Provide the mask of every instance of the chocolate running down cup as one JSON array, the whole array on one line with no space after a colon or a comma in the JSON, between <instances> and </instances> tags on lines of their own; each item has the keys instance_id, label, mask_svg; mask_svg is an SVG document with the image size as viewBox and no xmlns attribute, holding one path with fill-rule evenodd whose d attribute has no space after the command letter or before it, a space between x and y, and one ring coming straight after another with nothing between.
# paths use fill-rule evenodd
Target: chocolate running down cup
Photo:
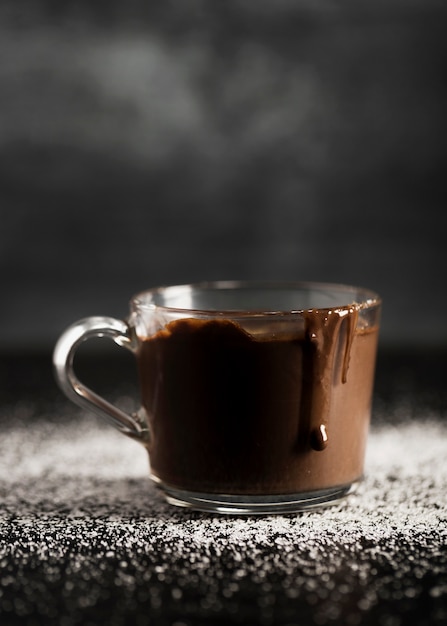
<instances>
[{"instance_id":1,"label":"chocolate running down cup","mask_svg":"<svg viewBox=\"0 0 447 626\"><path fill-rule=\"evenodd\" d=\"M381 302L377 295L367 290L349 286L313 283L278 283L220 282L152 289L132 298L130 315L126 322L109 318L88 318L73 325L61 337L54 351L55 374L64 392L81 406L95 410L123 432L144 444L149 454L151 476L169 502L181 506L224 513L277 513L291 512L331 503L346 495L362 477L370 416ZM135 352L141 393L141 408L135 416L127 415L84 386L73 372L73 356L79 343L93 336L107 336Z\"/></svg>"}]
</instances>

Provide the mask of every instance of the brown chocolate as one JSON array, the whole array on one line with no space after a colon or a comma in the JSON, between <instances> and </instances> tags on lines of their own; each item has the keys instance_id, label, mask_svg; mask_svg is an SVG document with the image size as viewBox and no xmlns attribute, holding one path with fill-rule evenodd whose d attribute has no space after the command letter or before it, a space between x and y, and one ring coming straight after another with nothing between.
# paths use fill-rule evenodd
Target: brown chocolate
<instances>
[{"instance_id":1,"label":"brown chocolate","mask_svg":"<svg viewBox=\"0 0 447 626\"><path fill-rule=\"evenodd\" d=\"M185 319L172 322L156 334L142 340L137 357L142 391L142 402L152 435L148 447L153 477L172 487L195 492L233 494L279 494L296 493L347 485L361 477L369 421L378 328L357 329L358 308L354 305L334 310L310 310L304 313L304 327L288 322L280 333L267 330L255 336L230 319Z\"/></svg>"}]
</instances>

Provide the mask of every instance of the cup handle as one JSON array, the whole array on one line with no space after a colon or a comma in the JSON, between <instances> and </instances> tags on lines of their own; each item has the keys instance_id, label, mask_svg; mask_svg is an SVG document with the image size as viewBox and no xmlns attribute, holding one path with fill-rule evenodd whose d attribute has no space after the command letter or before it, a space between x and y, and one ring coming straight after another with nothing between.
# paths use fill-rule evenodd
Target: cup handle
<instances>
[{"instance_id":1,"label":"cup handle","mask_svg":"<svg viewBox=\"0 0 447 626\"><path fill-rule=\"evenodd\" d=\"M149 438L149 432L147 427L137 415L129 415L97 394L80 382L74 371L73 362L76 351L80 344L93 337L109 337L116 343L133 351L135 346L132 336L130 327L123 321L111 317L95 316L85 318L76 322L66 329L57 342L53 354L53 365L56 379L61 389L69 399L84 409L92 410L124 434L143 443L147 442Z\"/></svg>"}]
</instances>

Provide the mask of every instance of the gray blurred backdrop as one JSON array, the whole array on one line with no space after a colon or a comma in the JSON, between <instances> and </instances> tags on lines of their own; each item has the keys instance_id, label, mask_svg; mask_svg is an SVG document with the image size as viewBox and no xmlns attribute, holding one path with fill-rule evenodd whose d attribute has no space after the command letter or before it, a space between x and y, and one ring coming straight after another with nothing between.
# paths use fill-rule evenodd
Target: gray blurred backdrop
<instances>
[{"instance_id":1,"label":"gray blurred backdrop","mask_svg":"<svg viewBox=\"0 0 447 626\"><path fill-rule=\"evenodd\" d=\"M342 1L304 0L207 0L97 1L2 1L0 11L0 275L1 279L0 350L50 349L62 329L74 320L90 314L126 315L129 297L135 292L155 285L213 279L255 278L335 281L358 284L377 290L384 298L382 341L383 345L447 345L446 234L447 219L445 203L447 3L433 0Z\"/></svg>"}]
</instances>

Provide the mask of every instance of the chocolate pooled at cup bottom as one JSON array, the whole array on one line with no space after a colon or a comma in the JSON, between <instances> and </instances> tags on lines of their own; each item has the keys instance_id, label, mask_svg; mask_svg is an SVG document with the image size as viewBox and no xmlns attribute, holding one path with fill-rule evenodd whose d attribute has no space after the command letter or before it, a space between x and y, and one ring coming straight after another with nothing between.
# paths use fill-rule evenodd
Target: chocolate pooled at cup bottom
<instances>
[{"instance_id":1,"label":"chocolate pooled at cup bottom","mask_svg":"<svg viewBox=\"0 0 447 626\"><path fill-rule=\"evenodd\" d=\"M371 405L378 328L357 328L358 308L353 305L336 309L309 310L304 313L304 326L288 321L276 333L274 325L266 327L263 332L251 334L235 321L227 319L181 319L172 322L151 337L142 338L137 355L143 408L146 413L151 435L148 445L152 475L157 480L177 489L197 492L241 495L290 494L348 485L362 476Z\"/></svg>"}]
</instances>

